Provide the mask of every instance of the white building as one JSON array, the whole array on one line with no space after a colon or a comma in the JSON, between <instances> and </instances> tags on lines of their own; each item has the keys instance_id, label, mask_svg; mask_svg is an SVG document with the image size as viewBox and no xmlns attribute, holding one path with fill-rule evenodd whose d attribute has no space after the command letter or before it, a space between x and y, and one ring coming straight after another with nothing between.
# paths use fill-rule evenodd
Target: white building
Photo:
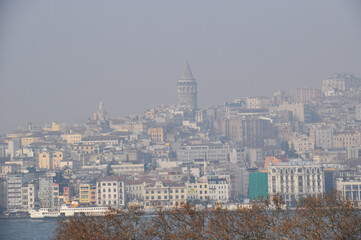
<instances>
[{"instance_id":1,"label":"white building","mask_svg":"<svg viewBox=\"0 0 361 240\"><path fill-rule=\"evenodd\" d=\"M216 203L216 202L227 203L229 200L229 186L228 182L226 178L221 178L217 176L208 176L208 193L209 201Z\"/></svg>"},{"instance_id":2,"label":"white building","mask_svg":"<svg viewBox=\"0 0 361 240\"><path fill-rule=\"evenodd\" d=\"M97 205L100 206L107 206L109 205L113 207L123 207L125 206L126 194L125 183L126 185L125 179L124 177L115 175L111 175L111 176L102 177L97 179L96 189L97 191Z\"/></svg>"},{"instance_id":3,"label":"white building","mask_svg":"<svg viewBox=\"0 0 361 240\"><path fill-rule=\"evenodd\" d=\"M113 165L111 166L114 173L117 174L135 174L144 173L144 164L123 163L118 165Z\"/></svg>"},{"instance_id":4,"label":"white building","mask_svg":"<svg viewBox=\"0 0 361 240\"><path fill-rule=\"evenodd\" d=\"M299 159L297 160L291 160L290 162L282 163L276 166L269 166L268 181L268 190L270 195L278 193L282 196L287 206L295 206L296 202L301 198L308 195L316 195L324 192L324 172L323 167L319 164L303 161Z\"/></svg>"},{"instance_id":5,"label":"white building","mask_svg":"<svg viewBox=\"0 0 361 240\"><path fill-rule=\"evenodd\" d=\"M310 130L310 137L314 139L315 143L315 147L318 148L328 149L332 148L333 129L329 127L323 126L319 127L316 127Z\"/></svg>"},{"instance_id":6,"label":"white building","mask_svg":"<svg viewBox=\"0 0 361 240\"><path fill-rule=\"evenodd\" d=\"M347 200L361 204L361 178L350 180L352 179L346 180L341 179L343 178L339 178L337 179L336 180L336 190L341 193L342 196Z\"/></svg>"},{"instance_id":7,"label":"white building","mask_svg":"<svg viewBox=\"0 0 361 240\"><path fill-rule=\"evenodd\" d=\"M18 210L22 208L22 176L20 175L8 175L7 178L7 209L10 210Z\"/></svg>"},{"instance_id":8,"label":"white building","mask_svg":"<svg viewBox=\"0 0 361 240\"><path fill-rule=\"evenodd\" d=\"M196 159L204 159L206 158L208 162L219 161L228 161L229 145L219 144L210 144L208 145L192 145L180 146L176 152L177 156L177 160L181 162L191 162Z\"/></svg>"}]
</instances>

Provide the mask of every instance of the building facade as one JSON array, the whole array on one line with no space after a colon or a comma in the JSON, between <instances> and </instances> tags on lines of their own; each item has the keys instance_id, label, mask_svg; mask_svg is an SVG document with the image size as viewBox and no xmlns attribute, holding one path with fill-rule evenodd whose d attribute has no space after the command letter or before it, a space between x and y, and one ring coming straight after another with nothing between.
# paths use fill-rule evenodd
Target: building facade
<instances>
[{"instance_id":1,"label":"building facade","mask_svg":"<svg viewBox=\"0 0 361 240\"><path fill-rule=\"evenodd\" d=\"M282 196L287 206L292 207L296 205L297 201L304 197L308 195L312 195L314 196L318 194L324 193L324 171L321 165L308 162L304 162L300 160L292 160L292 161L280 164L276 166L269 166L268 179L268 191L270 195L278 193Z\"/></svg>"},{"instance_id":2,"label":"building facade","mask_svg":"<svg viewBox=\"0 0 361 240\"><path fill-rule=\"evenodd\" d=\"M125 178L120 176L112 175L113 176L102 177L97 180L97 190L98 206L124 207L125 205L126 196L125 183Z\"/></svg>"}]
</instances>

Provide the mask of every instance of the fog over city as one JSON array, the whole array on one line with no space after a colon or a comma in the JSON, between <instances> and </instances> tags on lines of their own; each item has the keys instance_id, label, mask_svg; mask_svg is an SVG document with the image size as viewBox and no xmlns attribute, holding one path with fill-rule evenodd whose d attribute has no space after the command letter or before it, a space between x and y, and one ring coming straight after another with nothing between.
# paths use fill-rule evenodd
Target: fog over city
<instances>
[{"instance_id":1,"label":"fog over city","mask_svg":"<svg viewBox=\"0 0 361 240\"><path fill-rule=\"evenodd\" d=\"M186 52L194 76L198 83L198 106L220 105L235 98L251 96L271 96L274 91L302 87L321 87L322 80L330 77L337 72L354 73L356 77L361 77L361 4L359 0L339 1L330 0L318 1L108 1L10 1L2 0L0 6L0 132L8 131L29 122L38 125L54 121L65 122L85 122L97 110L99 101L103 101L111 118L141 112L158 104L177 104L176 85L184 67Z\"/></svg>"},{"instance_id":2,"label":"fog over city","mask_svg":"<svg viewBox=\"0 0 361 240\"><path fill-rule=\"evenodd\" d=\"M0 239L68 240L73 239L282 239L361 239L361 0L246 0L141 0L137 1L107 0L0 0Z\"/></svg>"}]
</instances>

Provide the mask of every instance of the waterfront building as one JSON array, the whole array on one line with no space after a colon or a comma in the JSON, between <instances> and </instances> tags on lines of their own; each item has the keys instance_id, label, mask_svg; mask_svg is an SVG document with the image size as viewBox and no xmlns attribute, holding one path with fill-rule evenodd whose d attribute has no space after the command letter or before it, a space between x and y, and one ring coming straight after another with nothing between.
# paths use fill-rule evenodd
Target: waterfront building
<instances>
[{"instance_id":1,"label":"waterfront building","mask_svg":"<svg viewBox=\"0 0 361 240\"><path fill-rule=\"evenodd\" d=\"M53 204L53 179L50 177L40 177L39 180L39 187L38 196L40 207L51 208Z\"/></svg>"},{"instance_id":2,"label":"waterfront building","mask_svg":"<svg viewBox=\"0 0 361 240\"><path fill-rule=\"evenodd\" d=\"M361 177L357 177L359 178L347 178L345 179L341 178L337 178L336 181L336 189L345 199L353 202L359 204L361 204Z\"/></svg>"},{"instance_id":3,"label":"waterfront building","mask_svg":"<svg viewBox=\"0 0 361 240\"><path fill-rule=\"evenodd\" d=\"M194 201L207 202L209 198L208 182L207 179L201 178L200 178L193 182L188 182L186 183L187 189L187 195L188 201Z\"/></svg>"},{"instance_id":4,"label":"waterfront building","mask_svg":"<svg viewBox=\"0 0 361 240\"><path fill-rule=\"evenodd\" d=\"M146 209L155 207L159 206L167 208L168 207L173 207L179 205L185 204L187 200L187 190L186 186L182 183L178 182L166 181L159 181L147 184L144 187L144 206Z\"/></svg>"},{"instance_id":5,"label":"waterfront building","mask_svg":"<svg viewBox=\"0 0 361 240\"><path fill-rule=\"evenodd\" d=\"M226 178L221 177L217 176L208 176L208 198L210 202L217 203L227 203L229 200L229 183Z\"/></svg>"},{"instance_id":6,"label":"waterfront building","mask_svg":"<svg viewBox=\"0 0 361 240\"><path fill-rule=\"evenodd\" d=\"M97 205L100 206L125 207L126 195L126 190L125 188L126 184L125 177L116 175L110 175L112 176L101 177L97 179L96 187L97 191Z\"/></svg>"},{"instance_id":7,"label":"waterfront building","mask_svg":"<svg viewBox=\"0 0 361 240\"><path fill-rule=\"evenodd\" d=\"M7 177L6 181L7 185L6 186L7 192L6 197L7 195L7 209L10 210L18 210L22 209L22 184L23 179L21 175L14 174L9 174Z\"/></svg>"},{"instance_id":8,"label":"waterfront building","mask_svg":"<svg viewBox=\"0 0 361 240\"><path fill-rule=\"evenodd\" d=\"M309 195L317 196L319 194L324 193L325 189L324 185L324 172L323 168L320 164L316 164L312 162L303 161L299 159L295 159L288 162L283 163L279 163L276 166L270 165L268 171L268 191L270 195L278 193L282 196L287 206L291 207L295 206L298 200Z\"/></svg>"},{"instance_id":9,"label":"waterfront building","mask_svg":"<svg viewBox=\"0 0 361 240\"><path fill-rule=\"evenodd\" d=\"M80 184L79 187L79 202L82 204L86 204L90 203L90 184Z\"/></svg>"},{"instance_id":10,"label":"waterfront building","mask_svg":"<svg viewBox=\"0 0 361 240\"><path fill-rule=\"evenodd\" d=\"M268 172L264 171L252 171L250 172L249 173L249 197L250 201L261 199L266 199L268 196Z\"/></svg>"}]
</instances>

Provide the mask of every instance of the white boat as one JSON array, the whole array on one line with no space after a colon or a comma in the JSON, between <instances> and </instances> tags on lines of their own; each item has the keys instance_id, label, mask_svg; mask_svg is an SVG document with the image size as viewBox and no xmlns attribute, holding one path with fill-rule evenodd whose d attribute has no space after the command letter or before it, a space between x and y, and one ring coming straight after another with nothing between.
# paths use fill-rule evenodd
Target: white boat
<instances>
[{"instance_id":1,"label":"white boat","mask_svg":"<svg viewBox=\"0 0 361 240\"><path fill-rule=\"evenodd\" d=\"M50 208L41 208L38 210L29 210L30 217L32 218L36 218L40 219L45 218L55 218L61 216L68 217L77 216L75 215L96 216L105 216L107 212L109 212L110 211L108 207L68 207L66 204L62 205L60 209Z\"/></svg>"},{"instance_id":2,"label":"white boat","mask_svg":"<svg viewBox=\"0 0 361 240\"><path fill-rule=\"evenodd\" d=\"M30 215L31 218L55 218L60 216L60 212L59 209L53 208L41 208L38 210L33 210L33 209L28 211Z\"/></svg>"}]
</instances>

